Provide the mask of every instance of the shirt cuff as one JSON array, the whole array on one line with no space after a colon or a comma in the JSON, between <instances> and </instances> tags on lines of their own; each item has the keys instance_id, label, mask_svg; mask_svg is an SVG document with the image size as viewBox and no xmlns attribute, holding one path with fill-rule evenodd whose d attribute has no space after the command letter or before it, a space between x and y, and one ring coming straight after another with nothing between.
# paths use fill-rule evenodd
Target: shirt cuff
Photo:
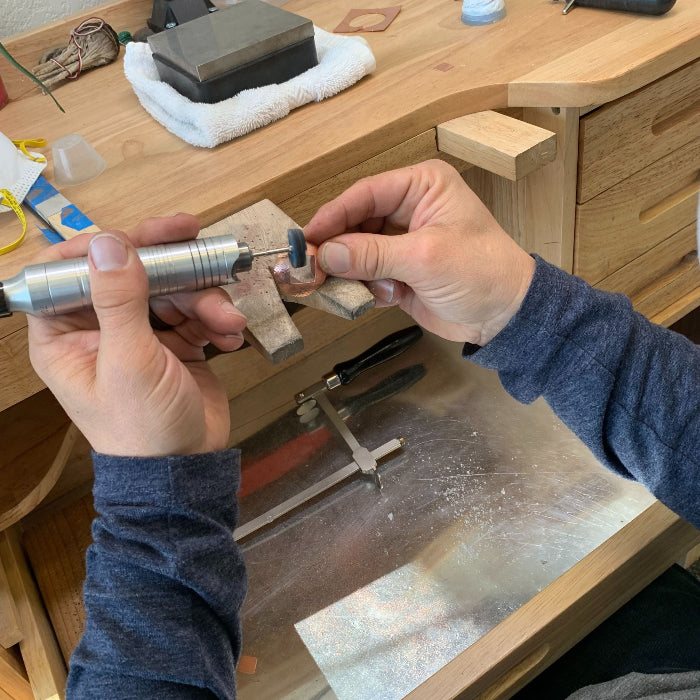
<instances>
[{"instance_id":1,"label":"shirt cuff","mask_svg":"<svg viewBox=\"0 0 700 700\"><path fill-rule=\"evenodd\" d=\"M212 500L234 500L240 484L240 451L236 449L189 455L140 458L136 457L119 457L93 452L92 457L95 470L94 493L96 502L119 503L125 505L152 505L168 507L175 503L186 506L196 507L207 504Z\"/></svg>"}]
</instances>

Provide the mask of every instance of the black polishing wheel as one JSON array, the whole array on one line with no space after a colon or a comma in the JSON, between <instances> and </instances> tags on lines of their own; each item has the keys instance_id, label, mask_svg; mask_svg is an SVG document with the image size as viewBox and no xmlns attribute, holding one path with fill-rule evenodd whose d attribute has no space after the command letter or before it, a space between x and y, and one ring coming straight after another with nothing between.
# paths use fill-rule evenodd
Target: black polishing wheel
<instances>
[{"instance_id":1,"label":"black polishing wheel","mask_svg":"<svg viewBox=\"0 0 700 700\"><path fill-rule=\"evenodd\" d=\"M306 241L302 230L297 228L288 229L288 241L291 248L289 256L291 267L298 268L306 266Z\"/></svg>"}]
</instances>

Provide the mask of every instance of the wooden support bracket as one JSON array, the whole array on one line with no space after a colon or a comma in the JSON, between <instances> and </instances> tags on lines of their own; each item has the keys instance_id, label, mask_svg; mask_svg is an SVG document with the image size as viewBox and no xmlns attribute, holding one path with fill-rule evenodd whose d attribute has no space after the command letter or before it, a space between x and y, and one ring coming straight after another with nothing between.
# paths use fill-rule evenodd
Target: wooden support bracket
<instances>
[{"instance_id":1,"label":"wooden support bracket","mask_svg":"<svg viewBox=\"0 0 700 700\"><path fill-rule=\"evenodd\" d=\"M20 660L17 659L11 651L0 648L0 700L7 698L10 700L34 700L34 696L24 668Z\"/></svg>"},{"instance_id":2,"label":"wooden support bracket","mask_svg":"<svg viewBox=\"0 0 700 700\"><path fill-rule=\"evenodd\" d=\"M48 391L45 390L4 411L0 437L3 446L0 458L0 482L3 486L0 496L0 531L10 527L34 509L51 490L60 476L70 456L79 432L70 421L56 400Z\"/></svg>"},{"instance_id":3,"label":"wooden support bracket","mask_svg":"<svg viewBox=\"0 0 700 700\"><path fill-rule=\"evenodd\" d=\"M555 133L534 125L494 111L485 111L471 114L437 125L438 150L513 181L519 180L555 159L557 150L557 138Z\"/></svg>"},{"instance_id":4,"label":"wooden support bracket","mask_svg":"<svg viewBox=\"0 0 700 700\"><path fill-rule=\"evenodd\" d=\"M36 700L58 700L65 697L65 688L67 676L66 668L50 624L46 616L40 596L30 572L16 532L11 529L0 533L0 561L4 568L17 611L18 620L22 638L19 644L22 657L28 675L28 679Z\"/></svg>"},{"instance_id":5,"label":"wooden support bracket","mask_svg":"<svg viewBox=\"0 0 700 700\"><path fill-rule=\"evenodd\" d=\"M0 648L8 649L21 641L22 637L21 631L19 626L17 610L14 600L11 593L7 576L3 567L0 561Z\"/></svg>"}]
</instances>

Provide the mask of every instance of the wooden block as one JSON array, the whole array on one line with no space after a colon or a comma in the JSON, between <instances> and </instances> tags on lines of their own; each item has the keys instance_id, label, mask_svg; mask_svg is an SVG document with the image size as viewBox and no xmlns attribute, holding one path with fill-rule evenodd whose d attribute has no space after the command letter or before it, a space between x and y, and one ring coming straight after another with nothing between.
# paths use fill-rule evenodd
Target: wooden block
<instances>
[{"instance_id":1,"label":"wooden block","mask_svg":"<svg viewBox=\"0 0 700 700\"><path fill-rule=\"evenodd\" d=\"M0 700L7 698L10 700L33 700L34 698L24 667L11 651L0 648Z\"/></svg>"},{"instance_id":2,"label":"wooden block","mask_svg":"<svg viewBox=\"0 0 700 700\"><path fill-rule=\"evenodd\" d=\"M0 648L6 649L18 643L22 637L17 615L17 611L15 603L10 591L8 579L0 560Z\"/></svg>"},{"instance_id":3,"label":"wooden block","mask_svg":"<svg viewBox=\"0 0 700 700\"><path fill-rule=\"evenodd\" d=\"M286 301L293 302L324 311L349 320L353 320L374 308L375 302L374 296L370 293L366 286L360 282L332 277L328 277L320 287L309 295L302 297L295 297L282 294L282 298Z\"/></svg>"},{"instance_id":4,"label":"wooden block","mask_svg":"<svg viewBox=\"0 0 700 700\"><path fill-rule=\"evenodd\" d=\"M22 633L20 649L34 695L37 700L52 700L65 697L65 688L67 675L65 666L50 624L45 614L42 602L29 570L15 530L7 530L0 534L0 555L8 578L10 589L17 607L19 625Z\"/></svg>"},{"instance_id":5,"label":"wooden block","mask_svg":"<svg viewBox=\"0 0 700 700\"><path fill-rule=\"evenodd\" d=\"M223 287L230 296L234 304L247 318L247 335L249 342L274 364L282 362L303 349L303 341L300 333L293 323L278 293L271 271L277 259L275 255L254 259L252 270L242 275L240 282ZM253 251L263 251L287 246L287 229L298 226L269 200L264 200L204 229L200 235L205 236L232 234L239 241L248 243Z\"/></svg>"},{"instance_id":6,"label":"wooden block","mask_svg":"<svg viewBox=\"0 0 700 700\"><path fill-rule=\"evenodd\" d=\"M223 287L237 307L247 318L246 338L271 362L278 365L304 349L302 336L289 315L274 280L273 271L280 258L276 256L267 256L254 259L252 271L241 274L239 282ZM228 234L234 235L238 241L246 242L255 253L288 246L287 230L299 226L270 200L263 200L204 229L200 236L210 236ZM346 319L354 319L374 307L374 298L360 281L343 280L327 281L317 291L306 297L284 296L285 300L323 310ZM300 268L299 273L303 277L305 268Z\"/></svg>"},{"instance_id":7,"label":"wooden block","mask_svg":"<svg viewBox=\"0 0 700 700\"><path fill-rule=\"evenodd\" d=\"M82 595L82 588L86 573L86 551L92 541L91 526L96 514L91 493L36 522L23 533L22 545L35 575L38 586L64 659L67 663L84 630L85 622L85 612Z\"/></svg>"},{"instance_id":8,"label":"wooden block","mask_svg":"<svg viewBox=\"0 0 700 700\"><path fill-rule=\"evenodd\" d=\"M438 150L444 152L510 180L519 180L555 159L557 147L556 134L542 128L494 111L486 111L471 114L437 125Z\"/></svg>"}]
</instances>

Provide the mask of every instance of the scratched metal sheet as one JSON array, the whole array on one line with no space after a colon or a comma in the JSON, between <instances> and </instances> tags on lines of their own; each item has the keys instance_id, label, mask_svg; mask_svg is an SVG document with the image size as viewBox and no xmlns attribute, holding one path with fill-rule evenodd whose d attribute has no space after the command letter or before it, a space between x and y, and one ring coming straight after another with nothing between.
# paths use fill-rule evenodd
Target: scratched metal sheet
<instances>
[{"instance_id":1,"label":"scratched metal sheet","mask_svg":"<svg viewBox=\"0 0 700 700\"><path fill-rule=\"evenodd\" d=\"M390 700L403 697L648 507L654 500L642 487L606 471L541 400L525 407L506 395L495 374L461 359L461 346L427 335L410 351L329 395L335 406L351 414L346 422L361 444L372 449L399 435L407 440L404 449L381 464L382 492L358 476L242 544L249 575L249 592L243 613L244 654L258 659L254 675L239 674L239 697L243 700L289 699ZM321 419L304 427L295 415L290 396L290 413L242 444L245 461L240 523L244 523L351 461L348 450ZM377 401L377 394L394 394Z\"/></svg>"}]
</instances>

